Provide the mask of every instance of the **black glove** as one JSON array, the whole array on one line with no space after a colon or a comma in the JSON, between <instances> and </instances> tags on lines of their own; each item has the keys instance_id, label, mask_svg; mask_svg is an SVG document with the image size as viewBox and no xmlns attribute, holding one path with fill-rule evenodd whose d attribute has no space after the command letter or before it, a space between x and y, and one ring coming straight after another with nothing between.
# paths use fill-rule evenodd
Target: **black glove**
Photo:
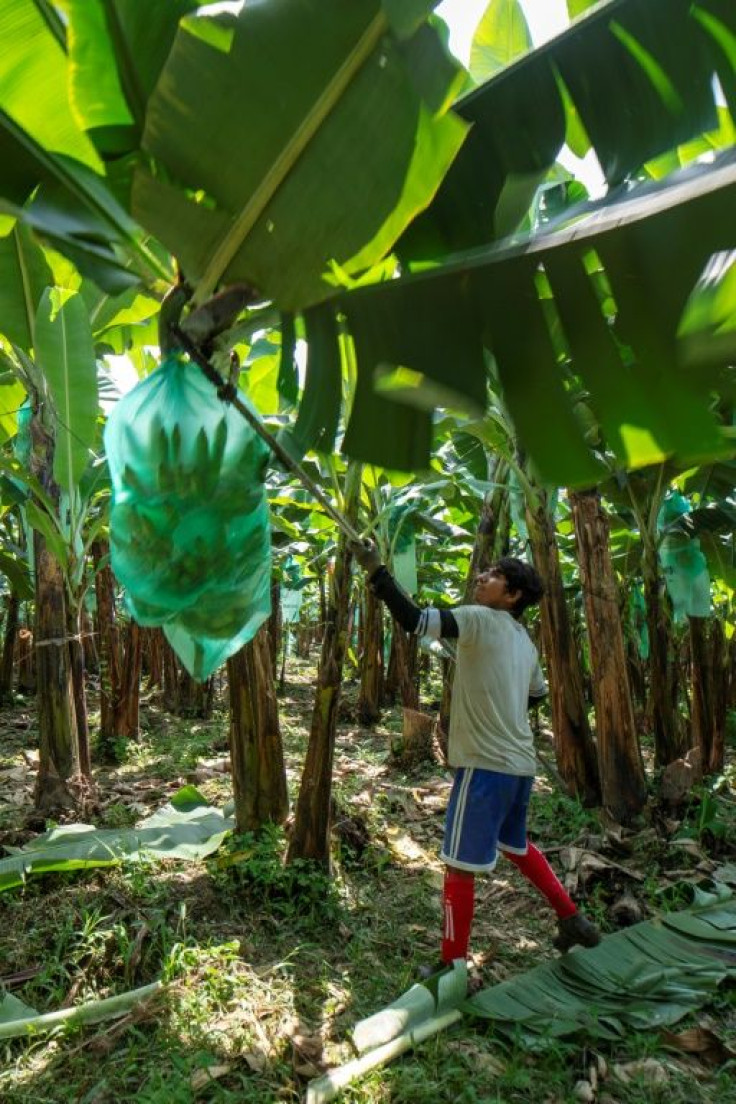
<instances>
[{"instance_id":1,"label":"black glove","mask_svg":"<svg viewBox=\"0 0 736 1104\"><path fill-rule=\"evenodd\" d=\"M362 541L351 541L349 546L351 552L358 563L370 577L382 566L381 558L377 547L375 543L369 540Z\"/></svg>"}]
</instances>

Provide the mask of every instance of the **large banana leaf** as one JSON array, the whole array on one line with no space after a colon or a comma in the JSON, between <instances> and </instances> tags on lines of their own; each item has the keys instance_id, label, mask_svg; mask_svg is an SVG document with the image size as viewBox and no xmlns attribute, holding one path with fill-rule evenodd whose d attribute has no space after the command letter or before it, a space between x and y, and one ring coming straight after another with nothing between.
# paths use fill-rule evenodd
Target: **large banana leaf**
<instances>
[{"instance_id":1,"label":"large banana leaf","mask_svg":"<svg viewBox=\"0 0 736 1104\"><path fill-rule=\"evenodd\" d=\"M47 242L73 261L84 274L110 292L117 293L141 281L171 280L167 267L146 245L140 230L116 200L103 178L80 162L51 152L21 127L0 107L0 209L21 218Z\"/></svg>"},{"instance_id":2,"label":"large banana leaf","mask_svg":"<svg viewBox=\"0 0 736 1104\"><path fill-rule=\"evenodd\" d=\"M594 482L601 475L585 440L585 423L578 423L570 401L568 371L561 365L557 334L561 334L575 374L589 392L591 404L622 467L636 467L671 455L693 464L732 451L710 411L712 377L678 367L678 324L688 297L708 257L731 242L736 190L736 156L725 153L716 164L695 167L611 201L571 211L567 219L517 244L500 244L471 252L436 269L344 294L339 304L353 332L359 375L358 391L344 445L349 454L388 466L419 467L429 462L430 417L420 408L431 402L434 384L469 401L483 402L483 345L493 352L508 406L523 444L544 478L565 486ZM411 368L413 385L400 394L417 408L402 414L400 406L373 392L375 377L388 366ZM538 290L540 265L549 281L543 298ZM600 302L601 273L610 293Z\"/></svg>"},{"instance_id":3,"label":"large banana leaf","mask_svg":"<svg viewBox=\"0 0 736 1104\"><path fill-rule=\"evenodd\" d=\"M409 6L375 0L271 0L232 11L185 16L147 109L143 148L154 161L154 171L138 167L132 203L136 217L177 255L201 303L220 282L246 282L284 309L302 308L328 296L332 287L325 279L333 261L347 274L368 268L386 253L407 224L429 201L466 135L466 124L446 110L462 79L435 31L421 21L434 2L421 0Z\"/></svg>"},{"instance_id":4,"label":"large banana leaf","mask_svg":"<svg viewBox=\"0 0 736 1104\"><path fill-rule=\"evenodd\" d=\"M53 276L42 249L35 243L27 227L18 222L13 227L10 232L0 239L0 333L10 342L27 352L31 351L34 345L34 328L36 311L44 289L53 283Z\"/></svg>"},{"instance_id":5,"label":"large banana leaf","mask_svg":"<svg viewBox=\"0 0 736 1104\"><path fill-rule=\"evenodd\" d=\"M3 52L3 64L0 68L0 105L39 145L57 154L63 154L98 172L102 166L93 146L76 121L67 96L67 61L62 41L32 0L4 0L0 7L0 40Z\"/></svg>"},{"instance_id":6,"label":"large banana leaf","mask_svg":"<svg viewBox=\"0 0 736 1104\"><path fill-rule=\"evenodd\" d=\"M169 0L165 3L141 4L139 0L68 0L71 99L76 115L101 153L118 155L138 148L143 130L148 99L156 83L172 45L180 18L198 7L196 0Z\"/></svg>"},{"instance_id":7,"label":"large banana leaf","mask_svg":"<svg viewBox=\"0 0 736 1104\"><path fill-rule=\"evenodd\" d=\"M79 294L65 296L61 289L49 288L43 293L36 320L36 360L50 388L56 415L54 460L54 478L63 491L74 492L89 461L90 452L95 442L99 407L96 363L91 329L85 302Z\"/></svg>"},{"instance_id":8,"label":"large banana leaf","mask_svg":"<svg viewBox=\"0 0 736 1104\"><path fill-rule=\"evenodd\" d=\"M403 260L439 259L449 253L490 242L515 228L508 208L520 219L526 212L536 189L553 165L565 141L569 114L574 111L585 129L609 184L614 188L655 157L718 125L713 76L717 75L727 97L732 115L736 115L734 64L736 5L726 0L611 0L563 34L506 68L455 106L458 112L473 128L426 213L413 223L398 246Z\"/></svg>"},{"instance_id":9,"label":"large banana leaf","mask_svg":"<svg viewBox=\"0 0 736 1104\"><path fill-rule=\"evenodd\" d=\"M574 952L478 994L463 1005L463 1012L490 1021L530 1047L542 1047L557 1038L583 1031L590 1037L617 1039L629 1029L641 1031L671 1025L713 996L724 979L736 977L736 900L725 885L712 894L698 893L699 907L679 913L668 913L607 937L593 950Z\"/></svg>"}]
</instances>

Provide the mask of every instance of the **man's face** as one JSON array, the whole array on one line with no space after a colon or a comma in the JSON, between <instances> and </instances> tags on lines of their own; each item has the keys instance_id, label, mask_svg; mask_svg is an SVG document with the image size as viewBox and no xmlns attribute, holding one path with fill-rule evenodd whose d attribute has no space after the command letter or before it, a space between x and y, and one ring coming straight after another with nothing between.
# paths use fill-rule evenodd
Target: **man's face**
<instances>
[{"instance_id":1,"label":"man's face","mask_svg":"<svg viewBox=\"0 0 736 1104\"><path fill-rule=\"evenodd\" d=\"M521 594L520 590L509 591L507 581L497 568L493 567L477 576L474 591L474 601L478 604L488 608L509 611L513 608Z\"/></svg>"}]
</instances>

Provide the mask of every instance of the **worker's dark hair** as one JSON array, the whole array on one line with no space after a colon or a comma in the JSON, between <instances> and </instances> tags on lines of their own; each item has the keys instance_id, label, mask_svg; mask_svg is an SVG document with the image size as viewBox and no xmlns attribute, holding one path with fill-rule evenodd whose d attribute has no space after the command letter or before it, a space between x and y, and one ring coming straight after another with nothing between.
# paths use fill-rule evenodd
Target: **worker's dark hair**
<instances>
[{"instance_id":1,"label":"worker's dark hair","mask_svg":"<svg viewBox=\"0 0 736 1104\"><path fill-rule=\"evenodd\" d=\"M515 557L503 557L494 564L495 569L501 574L506 581L508 590L512 592L518 589L521 593L511 612L513 616L518 619L528 607L537 604L544 594L544 587L538 572L530 565Z\"/></svg>"}]
</instances>

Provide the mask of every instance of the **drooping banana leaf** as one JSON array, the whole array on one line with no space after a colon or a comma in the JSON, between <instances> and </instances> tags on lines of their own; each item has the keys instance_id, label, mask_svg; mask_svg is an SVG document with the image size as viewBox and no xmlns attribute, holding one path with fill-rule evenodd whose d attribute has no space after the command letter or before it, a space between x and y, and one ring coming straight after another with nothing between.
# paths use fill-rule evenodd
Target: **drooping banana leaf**
<instances>
[{"instance_id":1,"label":"drooping banana leaf","mask_svg":"<svg viewBox=\"0 0 736 1104\"><path fill-rule=\"evenodd\" d=\"M712 165L693 167L612 201L580 206L525 241L470 251L438 268L376 286L345 293L339 302L354 335L359 376L358 393L344 443L348 454L388 466L421 466L428 461L429 427L425 409L437 384L444 388L446 406L453 391L467 401L481 402L485 378L483 346L493 353L509 409L524 447L545 479L561 485L581 485L601 477L570 403L570 369L590 394L590 403L622 467L636 467L671 456L694 464L732 451L710 411L712 376L679 366L678 330L681 313L707 259L731 240L736 190L736 157L727 151ZM403 415L399 404L390 405L373 391L376 375L388 367L411 369L416 386L403 390L402 399L418 408ZM542 300L538 283L540 265L544 268L552 298ZM601 302L601 272L611 292ZM389 434L376 434L376 425L390 426Z\"/></svg>"},{"instance_id":2,"label":"drooping banana leaf","mask_svg":"<svg viewBox=\"0 0 736 1104\"><path fill-rule=\"evenodd\" d=\"M490 242L515 229L508 216L510 192L518 193L512 206L519 220L526 213L535 191L555 162L564 142L571 113L575 114L587 134L610 186L616 187L648 161L719 125L713 77L717 75L734 116L734 66L736 7L727 0L610 0L548 43L522 57L456 104L456 110L473 128L427 211L411 225L397 247L403 262L441 259L451 253Z\"/></svg>"},{"instance_id":3,"label":"drooping banana leaf","mask_svg":"<svg viewBox=\"0 0 736 1104\"><path fill-rule=\"evenodd\" d=\"M70 73L71 80L70 97L78 119L101 153L118 156L139 149L148 100L158 79L174 40L179 19L199 6L195 0L169 0L165 3L142 4L137 0L70 0L68 5Z\"/></svg>"},{"instance_id":4,"label":"drooping banana leaf","mask_svg":"<svg viewBox=\"0 0 736 1104\"><path fill-rule=\"evenodd\" d=\"M65 155L99 173L102 166L92 144L79 127L67 95L67 61L63 40L48 23L35 3L24 0L3 0L0 10L0 39L3 51L3 64L0 68L0 106L39 145L59 155ZM3 174L12 168L2 162Z\"/></svg>"},{"instance_id":5,"label":"drooping banana leaf","mask_svg":"<svg viewBox=\"0 0 736 1104\"><path fill-rule=\"evenodd\" d=\"M410 6L372 0L272 0L242 7L238 13L201 11L182 19L160 79L148 103L142 147L155 164L155 172L137 168L132 205L137 219L171 249L196 287L195 302L205 301L219 282L247 282L284 310L301 309L328 296L332 287L323 278L334 260L348 275L367 268L383 257L410 220L427 204L465 137L466 125L447 109L463 77L434 30L421 22L435 4L425 0Z\"/></svg>"},{"instance_id":6,"label":"drooping banana leaf","mask_svg":"<svg viewBox=\"0 0 736 1104\"><path fill-rule=\"evenodd\" d=\"M10 232L0 239L0 333L9 341L27 352L31 351L34 345L34 328L36 311L44 289L53 284L53 276L42 249L35 243L27 227L17 221Z\"/></svg>"},{"instance_id":7,"label":"drooping banana leaf","mask_svg":"<svg viewBox=\"0 0 736 1104\"><path fill-rule=\"evenodd\" d=\"M146 245L140 230L116 200L103 178L80 162L52 152L20 127L0 106L0 209L22 218L47 242L74 262L81 272L114 295L141 281L171 280L167 267Z\"/></svg>"},{"instance_id":8,"label":"drooping banana leaf","mask_svg":"<svg viewBox=\"0 0 736 1104\"><path fill-rule=\"evenodd\" d=\"M54 477L59 486L68 492L75 491L89 460L89 455L96 439L98 409L97 371L91 328L85 303L79 294L65 295L59 288L45 290L39 305L36 323L36 359L49 385L56 412L54 462Z\"/></svg>"}]
</instances>

